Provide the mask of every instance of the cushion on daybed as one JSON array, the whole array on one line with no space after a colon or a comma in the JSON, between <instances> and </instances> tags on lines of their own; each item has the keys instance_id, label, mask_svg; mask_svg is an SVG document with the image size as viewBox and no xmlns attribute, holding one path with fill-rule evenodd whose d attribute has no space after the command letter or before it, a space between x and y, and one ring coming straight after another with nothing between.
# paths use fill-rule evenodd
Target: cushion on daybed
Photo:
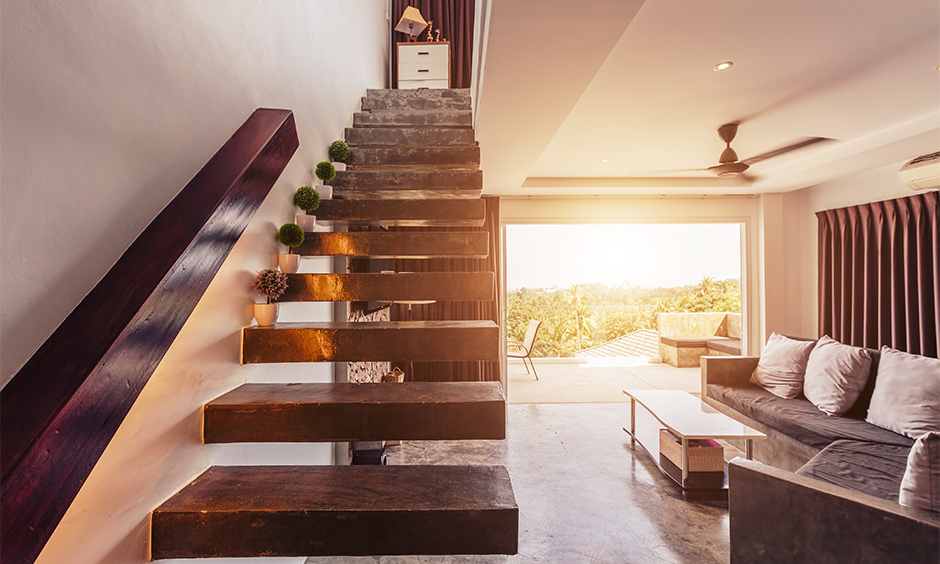
<instances>
[{"instance_id":1,"label":"cushion on daybed","mask_svg":"<svg viewBox=\"0 0 940 564\"><path fill-rule=\"evenodd\" d=\"M806 398L820 410L832 416L844 415L856 402L869 379L871 364L871 355L867 349L842 344L826 335L818 340L809 357L804 378L803 392Z\"/></svg>"},{"instance_id":2,"label":"cushion on daybed","mask_svg":"<svg viewBox=\"0 0 940 564\"><path fill-rule=\"evenodd\" d=\"M866 419L871 424L902 434L915 439L928 432L940 432L940 360L904 352L884 346L881 351L881 358L874 390Z\"/></svg>"},{"instance_id":3,"label":"cushion on daybed","mask_svg":"<svg viewBox=\"0 0 940 564\"><path fill-rule=\"evenodd\" d=\"M809 356L816 342L793 339L776 333L772 333L760 356L759 362L751 377L751 382L782 398L797 398L802 391L804 376Z\"/></svg>"},{"instance_id":4,"label":"cushion on daybed","mask_svg":"<svg viewBox=\"0 0 940 564\"><path fill-rule=\"evenodd\" d=\"M796 473L897 503L903 475L905 471L910 446L903 446L863 441L839 440L822 450Z\"/></svg>"},{"instance_id":5,"label":"cushion on daybed","mask_svg":"<svg viewBox=\"0 0 940 564\"><path fill-rule=\"evenodd\" d=\"M724 404L750 418L787 435L798 441L816 448L821 449L836 440L845 439L885 443L909 448L913 443L912 439L869 424L860 419L848 417L834 417L826 415L805 398L783 399L755 385L735 386L707 384L706 395Z\"/></svg>"},{"instance_id":6,"label":"cushion on daybed","mask_svg":"<svg viewBox=\"0 0 940 564\"><path fill-rule=\"evenodd\" d=\"M899 499L899 504L936 512L940 512L940 433L927 433L916 440L908 455L906 467L901 483Z\"/></svg>"}]
</instances>

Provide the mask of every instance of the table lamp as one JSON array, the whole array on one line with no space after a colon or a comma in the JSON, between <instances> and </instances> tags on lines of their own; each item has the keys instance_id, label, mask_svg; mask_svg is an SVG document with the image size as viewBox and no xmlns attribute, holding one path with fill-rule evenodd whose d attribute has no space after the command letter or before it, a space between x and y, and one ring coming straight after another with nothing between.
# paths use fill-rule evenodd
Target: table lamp
<instances>
[{"instance_id":1,"label":"table lamp","mask_svg":"<svg viewBox=\"0 0 940 564\"><path fill-rule=\"evenodd\" d=\"M393 30L404 33L409 36L409 41L413 41L428 25L417 8L410 6L406 7L400 20Z\"/></svg>"}]
</instances>

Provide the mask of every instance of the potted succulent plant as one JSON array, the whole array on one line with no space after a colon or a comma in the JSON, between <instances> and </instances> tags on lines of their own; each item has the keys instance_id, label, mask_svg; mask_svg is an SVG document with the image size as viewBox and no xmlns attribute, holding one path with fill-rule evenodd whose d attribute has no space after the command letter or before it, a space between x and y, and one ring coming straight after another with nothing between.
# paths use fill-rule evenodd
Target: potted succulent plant
<instances>
[{"instance_id":1,"label":"potted succulent plant","mask_svg":"<svg viewBox=\"0 0 940 564\"><path fill-rule=\"evenodd\" d=\"M346 166L345 162L349 155L350 150L348 144L342 140L333 141L329 146L328 151L329 156L336 171L346 171Z\"/></svg>"},{"instance_id":2,"label":"potted succulent plant","mask_svg":"<svg viewBox=\"0 0 940 564\"><path fill-rule=\"evenodd\" d=\"M266 303L257 303L253 304L255 318L260 327L271 326L276 322L278 314L278 305L276 301L286 290L288 286L286 274L275 269L270 268L259 271L256 275L252 287L255 292L266 298Z\"/></svg>"},{"instance_id":3,"label":"potted succulent plant","mask_svg":"<svg viewBox=\"0 0 940 564\"><path fill-rule=\"evenodd\" d=\"M292 253L293 248L298 247L304 242L304 231L300 226L295 223L283 224L279 230L277 236L277 240L288 247L288 254L278 254L278 264L282 272L287 273L296 273L299 265L299 255Z\"/></svg>"},{"instance_id":4,"label":"potted succulent plant","mask_svg":"<svg viewBox=\"0 0 940 564\"><path fill-rule=\"evenodd\" d=\"M296 223L302 227L304 232L313 232L316 221L316 216L308 213L317 209L320 203L320 196L317 190L309 186L304 186L297 189L294 195L294 205L304 211L304 213L295 215Z\"/></svg>"},{"instance_id":5,"label":"potted succulent plant","mask_svg":"<svg viewBox=\"0 0 940 564\"><path fill-rule=\"evenodd\" d=\"M315 171L315 175L323 184L317 186L317 189L322 199L331 199L332 195L332 186L326 185L326 183L332 180L336 174L336 169L331 163L323 161L317 164Z\"/></svg>"}]
</instances>

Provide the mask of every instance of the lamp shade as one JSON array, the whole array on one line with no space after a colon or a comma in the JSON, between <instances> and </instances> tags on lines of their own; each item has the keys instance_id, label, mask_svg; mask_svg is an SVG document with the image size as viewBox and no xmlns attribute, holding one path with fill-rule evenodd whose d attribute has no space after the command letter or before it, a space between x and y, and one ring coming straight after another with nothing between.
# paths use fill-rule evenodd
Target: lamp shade
<instances>
[{"instance_id":1,"label":"lamp shade","mask_svg":"<svg viewBox=\"0 0 940 564\"><path fill-rule=\"evenodd\" d=\"M417 8L410 6L406 7L400 20L394 29L396 31L401 32L413 37L419 35L428 25Z\"/></svg>"}]
</instances>

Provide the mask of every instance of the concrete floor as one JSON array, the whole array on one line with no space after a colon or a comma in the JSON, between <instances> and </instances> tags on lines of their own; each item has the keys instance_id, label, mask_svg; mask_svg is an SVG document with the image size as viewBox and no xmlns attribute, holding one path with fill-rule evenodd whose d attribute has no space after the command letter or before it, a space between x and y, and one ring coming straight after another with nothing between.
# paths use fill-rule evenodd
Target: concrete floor
<instances>
[{"instance_id":1,"label":"concrete floor","mask_svg":"<svg viewBox=\"0 0 940 564\"><path fill-rule=\"evenodd\" d=\"M507 441L409 441L389 449L389 464L444 464L503 465L509 469L519 510L519 554L510 556L400 556L309 558L307 564L418 564L504 563L687 564L728 563L729 555L727 502L687 501L675 484L661 473L649 455L621 429L629 423L629 401L621 389L681 389L697 394L700 390L700 371L627 360L606 364L581 364L544 360L537 363L540 381L527 374L521 363L511 363L507 377L508 405ZM638 414L638 425L656 425L642 410ZM726 445L726 459L740 453Z\"/></svg>"}]
</instances>

